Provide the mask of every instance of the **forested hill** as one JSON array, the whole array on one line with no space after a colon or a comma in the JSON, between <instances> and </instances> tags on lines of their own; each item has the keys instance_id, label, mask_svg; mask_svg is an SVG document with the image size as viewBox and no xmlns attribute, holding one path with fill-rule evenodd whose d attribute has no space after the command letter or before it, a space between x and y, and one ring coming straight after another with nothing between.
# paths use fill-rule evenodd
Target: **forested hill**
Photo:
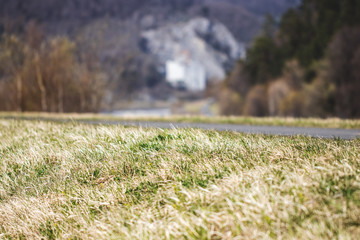
<instances>
[{"instance_id":1,"label":"forested hill","mask_svg":"<svg viewBox=\"0 0 360 240\"><path fill-rule=\"evenodd\" d=\"M237 67L229 77L226 83L228 91L234 91L235 99L239 99L237 104L230 100L224 106L238 106L234 109L223 109L232 114L265 115L319 116L360 117L360 111L360 0L303 0L297 8L288 10L283 16L277 29L276 23L273 18L268 18L263 28L263 34L255 39L252 46L248 51L246 61L238 63ZM243 103L239 100L246 99Z\"/></svg>"},{"instance_id":2,"label":"forested hill","mask_svg":"<svg viewBox=\"0 0 360 240\"><path fill-rule=\"evenodd\" d=\"M57 29L66 28L64 21L76 24L86 23L94 19L106 17L125 19L131 19L131 21L141 21L141 18L148 16L155 16L158 24L165 24L169 21L182 19L201 15L218 20L228 27L239 41L250 41L254 35L256 35L261 26L261 22L264 14L269 13L276 17L279 16L290 7L295 6L299 0L254 0L250 1L244 0L130 0L39 0L33 0L29 1L19 0L0 0L1 9L0 14L1 28L8 27L8 20L11 19L13 23L18 22L18 29L22 26L24 21L35 20L41 23L58 23Z\"/></svg>"}]
</instances>

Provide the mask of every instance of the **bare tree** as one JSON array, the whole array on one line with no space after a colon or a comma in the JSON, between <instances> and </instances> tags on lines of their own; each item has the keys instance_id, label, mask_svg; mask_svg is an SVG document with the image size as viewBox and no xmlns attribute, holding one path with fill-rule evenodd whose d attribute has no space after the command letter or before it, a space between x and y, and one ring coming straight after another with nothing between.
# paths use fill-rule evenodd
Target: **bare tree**
<instances>
[{"instance_id":1,"label":"bare tree","mask_svg":"<svg viewBox=\"0 0 360 240\"><path fill-rule=\"evenodd\" d=\"M8 36L4 36L2 43L0 47L0 64L4 75L13 80L12 82L15 86L16 92L15 96L16 100L15 99L16 105L16 111L23 111L24 109L23 104L24 106L23 95L23 80L22 71L25 59L24 47L20 39L13 35Z\"/></svg>"}]
</instances>

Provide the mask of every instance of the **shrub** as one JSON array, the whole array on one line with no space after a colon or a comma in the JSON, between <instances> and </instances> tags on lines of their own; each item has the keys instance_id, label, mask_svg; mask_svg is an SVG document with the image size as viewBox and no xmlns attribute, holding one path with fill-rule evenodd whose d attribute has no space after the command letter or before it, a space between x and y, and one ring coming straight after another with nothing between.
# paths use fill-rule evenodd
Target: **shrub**
<instances>
[{"instance_id":1,"label":"shrub","mask_svg":"<svg viewBox=\"0 0 360 240\"><path fill-rule=\"evenodd\" d=\"M224 88L219 95L219 100L221 112L221 114L226 115L237 115L241 114L243 107L243 100L240 94L227 88Z\"/></svg>"},{"instance_id":2,"label":"shrub","mask_svg":"<svg viewBox=\"0 0 360 240\"><path fill-rule=\"evenodd\" d=\"M289 116L294 117L299 117L304 115L304 110L305 100L304 95L302 91L292 91L286 96L288 97L284 98L280 105L280 111L281 115Z\"/></svg>"},{"instance_id":3,"label":"shrub","mask_svg":"<svg viewBox=\"0 0 360 240\"><path fill-rule=\"evenodd\" d=\"M243 110L244 115L257 116L264 116L268 115L267 93L267 89L265 85L255 85L249 92L246 98L244 108L244 112Z\"/></svg>"},{"instance_id":4,"label":"shrub","mask_svg":"<svg viewBox=\"0 0 360 240\"><path fill-rule=\"evenodd\" d=\"M280 79L278 80L273 82L269 85L268 90L268 103L269 115L273 116L277 116L281 115L280 108L280 106L282 102L287 96L291 90L289 85L284 79Z\"/></svg>"}]
</instances>

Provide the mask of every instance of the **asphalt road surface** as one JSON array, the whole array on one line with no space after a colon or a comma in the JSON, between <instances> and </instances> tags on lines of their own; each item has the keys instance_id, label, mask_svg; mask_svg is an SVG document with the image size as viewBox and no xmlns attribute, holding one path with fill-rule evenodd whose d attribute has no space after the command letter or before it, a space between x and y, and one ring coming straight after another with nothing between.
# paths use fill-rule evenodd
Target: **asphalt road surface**
<instances>
[{"instance_id":1,"label":"asphalt road surface","mask_svg":"<svg viewBox=\"0 0 360 240\"><path fill-rule=\"evenodd\" d=\"M119 124L127 126L136 126L145 128L150 127L169 129L174 128L196 128L209 130L228 131L232 131L251 134L279 135L288 136L303 135L312 137L327 138L353 139L360 138L360 129L351 129L353 130L345 129L317 128L294 127L276 126L251 126L247 125L225 124L194 123L177 123L155 122L132 122L118 121L120 122L112 121L93 121L90 123L99 124Z\"/></svg>"},{"instance_id":2,"label":"asphalt road surface","mask_svg":"<svg viewBox=\"0 0 360 240\"><path fill-rule=\"evenodd\" d=\"M292 136L301 135L313 137L333 139L337 138L350 140L360 138L360 129L344 129L322 128L293 127L279 126L264 126L228 124L195 123L177 123L159 122L113 121L95 120L91 121L87 120L71 120L55 119L43 118L21 117L4 117L4 119L38 120L60 122L77 122L87 124L121 125L128 126L134 126L146 128L159 128L170 129L196 128L209 130L228 131L232 131L250 134L280 135L283 136Z\"/></svg>"}]
</instances>

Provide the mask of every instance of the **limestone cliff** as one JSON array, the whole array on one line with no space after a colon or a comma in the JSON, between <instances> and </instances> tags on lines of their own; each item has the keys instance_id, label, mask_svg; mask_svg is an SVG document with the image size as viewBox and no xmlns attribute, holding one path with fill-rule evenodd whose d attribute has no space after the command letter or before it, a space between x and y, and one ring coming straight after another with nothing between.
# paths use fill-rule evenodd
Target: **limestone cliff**
<instances>
[{"instance_id":1,"label":"limestone cliff","mask_svg":"<svg viewBox=\"0 0 360 240\"><path fill-rule=\"evenodd\" d=\"M160 64L164 65L166 61L179 59L195 61L202 64L205 70L208 80L219 80L224 78L227 70L230 70L234 62L245 55L245 49L244 44L237 42L228 29L221 23L204 18L195 18L188 21L169 25L153 30L144 31L142 34L142 46L145 51L159 60Z\"/></svg>"}]
</instances>

